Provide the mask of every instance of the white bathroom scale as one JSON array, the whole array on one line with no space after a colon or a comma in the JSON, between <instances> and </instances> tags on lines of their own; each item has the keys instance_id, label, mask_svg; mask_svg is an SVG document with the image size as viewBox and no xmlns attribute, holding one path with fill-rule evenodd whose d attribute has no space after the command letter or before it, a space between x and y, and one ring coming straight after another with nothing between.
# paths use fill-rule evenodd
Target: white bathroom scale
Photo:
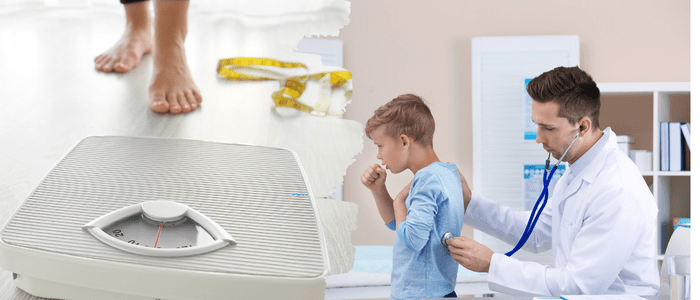
<instances>
[{"instance_id":1,"label":"white bathroom scale","mask_svg":"<svg viewBox=\"0 0 700 300\"><path fill-rule=\"evenodd\" d=\"M305 174L295 153L282 148L177 139L104 136L84 138L59 161L34 190L0 232L0 266L12 273L16 285L28 293L40 297L68 299L324 299L325 276L330 270L328 256L316 205Z\"/></svg>"}]
</instances>

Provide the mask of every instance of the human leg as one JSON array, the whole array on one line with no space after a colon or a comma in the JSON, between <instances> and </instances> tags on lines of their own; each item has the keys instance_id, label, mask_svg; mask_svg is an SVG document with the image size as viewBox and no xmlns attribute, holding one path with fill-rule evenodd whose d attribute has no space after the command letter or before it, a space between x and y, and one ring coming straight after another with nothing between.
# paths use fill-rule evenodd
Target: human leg
<instances>
[{"instance_id":1,"label":"human leg","mask_svg":"<svg viewBox=\"0 0 700 300\"><path fill-rule=\"evenodd\" d=\"M143 55L152 51L153 45L149 5L150 1L142 1L127 3L123 1L126 15L126 28L121 38L117 41L113 47L95 58L95 67L98 71L123 73L129 71L139 64Z\"/></svg>"},{"instance_id":2,"label":"human leg","mask_svg":"<svg viewBox=\"0 0 700 300\"><path fill-rule=\"evenodd\" d=\"M187 112L195 109L200 105L202 98L193 80L187 65L184 44L187 33L187 12L190 1L156 0L155 5L154 65L152 81L149 90L150 106L153 111L174 113Z\"/></svg>"}]
</instances>

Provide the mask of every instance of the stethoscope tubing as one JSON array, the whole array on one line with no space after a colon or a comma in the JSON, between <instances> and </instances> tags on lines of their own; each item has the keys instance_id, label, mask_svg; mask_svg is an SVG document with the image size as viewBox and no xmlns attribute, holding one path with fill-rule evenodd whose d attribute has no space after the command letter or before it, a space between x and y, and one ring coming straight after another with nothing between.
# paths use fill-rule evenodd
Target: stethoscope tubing
<instances>
[{"instance_id":1,"label":"stethoscope tubing","mask_svg":"<svg viewBox=\"0 0 700 300\"><path fill-rule=\"evenodd\" d=\"M546 161L543 179L543 189L534 206L524 232L517 244L512 250L505 254L506 256L510 257L522 247L532 233L541 213L546 205L548 200L548 187L553 175L561 162L571 148L573 144L578 137L580 132L577 132L574 138L567 148L564 153L553 167L548 176L547 176L549 165L549 156Z\"/></svg>"},{"instance_id":2,"label":"stethoscope tubing","mask_svg":"<svg viewBox=\"0 0 700 300\"><path fill-rule=\"evenodd\" d=\"M509 257L516 252L522 247L529 237L534 229L534 227L548 200L548 186L558 166L556 164L549 173L548 177L546 167L544 171L543 181L544 187L541 193L536 202L529 219L524 232L520 239L514 248L504 255Z\"/></svg>"}]
</instances>

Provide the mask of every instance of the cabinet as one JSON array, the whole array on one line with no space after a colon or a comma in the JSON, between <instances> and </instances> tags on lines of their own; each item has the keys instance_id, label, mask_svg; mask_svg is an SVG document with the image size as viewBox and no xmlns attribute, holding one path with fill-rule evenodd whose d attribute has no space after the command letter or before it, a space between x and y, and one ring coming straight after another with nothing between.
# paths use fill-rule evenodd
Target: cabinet
<instances>
[{"instance_id":1,"label":"cabinet","mask_svg":"<svg viewBox=\"0 0 700 300\"><path fill-rule=\"evenodd\" d=\"M641 172L656 199L659 210L656 237L658 246L657 250L658 258L661 260L672 231L672 219L676 217L690 217L690 171L673 172L667 171L660 171L660 122L690 122L690 82L654 82L650 83L599 83L602 104L600 119L601 130L610 126L617 135L627 135L635 138L634 149L652 151L652 171ZM686 170L690 170L690 151L686 151Z\"/></svg>"}]
</instances>

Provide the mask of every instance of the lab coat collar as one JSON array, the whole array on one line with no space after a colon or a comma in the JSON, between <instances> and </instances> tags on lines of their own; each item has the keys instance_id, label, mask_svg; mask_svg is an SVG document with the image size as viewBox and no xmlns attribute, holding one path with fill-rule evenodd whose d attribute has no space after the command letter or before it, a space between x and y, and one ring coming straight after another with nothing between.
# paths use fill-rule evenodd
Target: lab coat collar
<instances>
[{"instance_id":1,"label":"lab coat collar","mask_svg":"<svg viewBox=\"0 0 700 300\"><path fill-rule=\"evenodd\" d=\"M592 182L599 168L594 168L593 172L585 172L593 162L598 161L596 158L611 141L617 148L617 141L615 133L611 129L609 126L603 132L603 136L585 153L574 163L569 166L572 174L569 174L575 176L587 174L589 176L582 176L582 179L590 183Z\"/></svg>"},{"instance_id":2,"label":"lab coat collar","mask_svg":"<svg viewBox=\"0 0 700 300\"><path fill-rule=\"evenodd\" d=\"M569 166L566 176L563 176L562 179L567 178L571 183L566 187L563 195L560 201L564 200L576 192L584 180L590 184L595 180L595 179L603 165L604 160L600 156L607 152L609 147L617 147L617 139L615 133L608 127L603 132L603 136L583 155L574 163Z\"/></svg>"}]
</instances>

